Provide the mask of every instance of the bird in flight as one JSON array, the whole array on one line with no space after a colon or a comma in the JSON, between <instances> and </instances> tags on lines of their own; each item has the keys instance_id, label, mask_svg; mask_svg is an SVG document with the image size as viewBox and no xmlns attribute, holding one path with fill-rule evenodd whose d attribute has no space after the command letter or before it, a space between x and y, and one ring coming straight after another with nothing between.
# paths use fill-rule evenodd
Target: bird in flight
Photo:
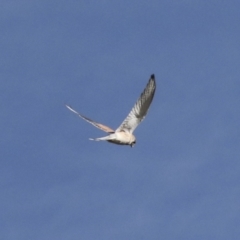
<instances>
[{"instance_id":1,"label":"bird in flight","mask_svg":"<svg viewBox=\"0 0 240 240\"><path fill-rule=\"evenodd\" d=\"M108 133L108 135L104 137L94 139L90 138L90 140L101 141L107 141L111 143L122 145L130 145L132 148L136 143L136 139L133 133L136 128L145 117L153 99L156 88L155 76L152 74L144 90L128 115L119 127L115 130L111 129L111 128L100 123L98 123L84 116L76 111L71 107L67 104L66 106L69 110L76 114L80 117L94 126Z\"/></svg>"}]
</instances>

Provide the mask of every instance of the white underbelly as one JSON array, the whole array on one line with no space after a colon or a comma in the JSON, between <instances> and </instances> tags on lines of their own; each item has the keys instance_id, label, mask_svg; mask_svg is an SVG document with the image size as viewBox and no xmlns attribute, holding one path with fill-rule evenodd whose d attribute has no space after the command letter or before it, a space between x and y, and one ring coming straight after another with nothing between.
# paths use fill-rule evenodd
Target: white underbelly
<instances>
[{"instance_id":1,"label":"white underbelly","mask_svg":"<svg viewBox=\"0 0 240 240\"><path fill-rule=\"evenodd\" d=\"M112 143L123 145L129 145L131 142L131 134L129 133L121 132L117 132L113 134L112 133L113 138L109 140L108 141Z\"/></svg>"}]
</instances>

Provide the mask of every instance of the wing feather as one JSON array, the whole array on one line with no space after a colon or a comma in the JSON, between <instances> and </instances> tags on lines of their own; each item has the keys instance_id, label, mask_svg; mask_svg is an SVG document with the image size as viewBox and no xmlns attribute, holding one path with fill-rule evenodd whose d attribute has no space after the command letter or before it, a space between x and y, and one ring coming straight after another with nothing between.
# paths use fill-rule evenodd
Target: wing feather
<instances>
[{"instance_id":1,"label":"wing feather","mask_svg":"<svg viewBox=\"0 0 240 240\"><path fill-rule=\"evenodd\" d=\"M116 132L123 131L132 133L139 124L145 117L152 101L155 93L156 85L155 78L154 74L152 74L149 80L147 85L139 98L132 109L129 114L119 127L117 128Z\"/></svg>"},{"instance_id":2,"label":"wing feather","mask_svg":"<svg viewBox=\"0 0 240 240\"><path fill-rule=\"evenodd\" d=\"M114 133L115 131L109 127L102 124L96 122L82 115L69 106L67 105L65 105L69 110L76 114L83 119L94 126L108 133Z\"/></svg>"}]
</instances>

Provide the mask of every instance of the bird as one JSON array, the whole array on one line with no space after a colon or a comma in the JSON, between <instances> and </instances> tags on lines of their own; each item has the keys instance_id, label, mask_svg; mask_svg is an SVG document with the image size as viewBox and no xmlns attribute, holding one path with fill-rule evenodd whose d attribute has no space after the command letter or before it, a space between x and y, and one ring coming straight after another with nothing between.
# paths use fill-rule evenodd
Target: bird
<instances>
[{"instance_id":1,"label":"bird","mask_svg":"<svg viewBox=\"0 0 240 240\"><path fill-rule=\"evenodd\" d=\"M65 106L71 111L76 114L83 119L97 128L109 134L103 137L97 138L89 138L89 140L100 141L105 141L116 144L121 145L128 145L132 147L136 144L136 138L133 133L137 126L140 124L147 114L149 108L153 99L155 93L156 87L155 75L152 74L145 88L130 112L118 128L115 130L107 126L100 123L96 122L85 116L79 113L70 106L66 104Z\"/></svg>"}]
</instances>

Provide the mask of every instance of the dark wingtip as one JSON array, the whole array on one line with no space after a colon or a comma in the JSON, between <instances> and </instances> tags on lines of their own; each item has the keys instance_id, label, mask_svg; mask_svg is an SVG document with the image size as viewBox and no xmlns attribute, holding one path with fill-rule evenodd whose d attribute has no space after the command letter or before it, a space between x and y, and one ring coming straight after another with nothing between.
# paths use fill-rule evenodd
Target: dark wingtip
<instances>
[{"instance_id":1,"label":"dark wingtip","mask_svg":"<svg viewBox=\"0 0 240 240\"><path fill-rule=\"evenodd\" d=\"M152 77L150 78L155 80L155 75L153 73L151 76Z\"/></svg>"}]
</instances>

